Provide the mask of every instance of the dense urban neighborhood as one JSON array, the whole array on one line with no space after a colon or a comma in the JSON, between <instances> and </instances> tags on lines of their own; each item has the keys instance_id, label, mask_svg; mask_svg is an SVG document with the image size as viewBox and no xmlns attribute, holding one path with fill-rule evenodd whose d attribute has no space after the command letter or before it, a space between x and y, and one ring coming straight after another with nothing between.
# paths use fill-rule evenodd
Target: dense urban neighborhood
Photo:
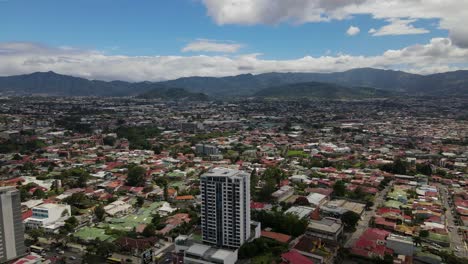
<instances>
[{"instance_id":1,"label":"dense urban neighborhood","mask_svg":"<svg viewBox=\"0 0 468 264\"><path fill-rule=\"evenodd\" d=\"M468 263L468 102L467 98L415 97L383 99L313 100L292 100L245 98L241 100L171 100L122 97L1 97L0 105L0 263L30 264L37 263L192 263L254 264L269 263L285 264L378 263L400 264L421 263Z\"/></svg>"}]
</instances>

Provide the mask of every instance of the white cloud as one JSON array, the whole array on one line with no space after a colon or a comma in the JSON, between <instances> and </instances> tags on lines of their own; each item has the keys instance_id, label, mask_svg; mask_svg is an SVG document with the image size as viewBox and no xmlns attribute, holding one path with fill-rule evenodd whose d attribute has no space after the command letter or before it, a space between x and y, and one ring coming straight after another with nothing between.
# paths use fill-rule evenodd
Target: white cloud
<instances>
[{"instance_id":1,"label":"white cloud","mask_svg":"<svg viewBox=\"0 0 468 264\"><path fill-rule=\"evenodd\" d=\"M411 23L415 22L417 20L415 19L388 19L389 24L384 26L377 30L373 28L368 32L374 36L397 35L423 34L428 33L430 32L427 29L414 27Z\"/></svg>"},{"instance_id":2,"label":"white cloud","mask_svg":"<svg viewBox=\"0 0 468 264\"><path fill-rule=\"evenodd\" d=\"M335 19L342 20L360 14L370 14L376 19L438 19L439 28L448 30L450 37L456 45L468 47L468 29L465 25L468 14L468 0L352 0L347 1L339 0L202 0L207 9L207 13L219 24L274 24L284 22L302 23L328 21Z\"/></svg>"},{"instance_id":3,"label":"white cloud","mask_svg":"<svg viewBox=\"0 0 468 264\"><path fill-rule=\"evenodd\" d=\"M350 26L346 32L346 34L350 36L354 36L360 33L360 31L359 27L351 26Z\"/></svg>"},{"instance_id":4,"label":"white cloud","mask_svg":"<svg viewBox=\"0 0 468 264\"><path fill-rule=\"evenodd\" d=\"M234 53L236 52L243 47L243 45L235 43L222 42L213 40L203 39L197 39L197 40L187 44L182 50L184 52L207 52L230 53Z\"/></svg>"},{"instance_id":5,"label":"white cloud","mask_svg":"<svg viewBox=\"0 0 468 264\"><path fill-rule=\"evenodd\" d=\"M0 43L0 75L4 76L29 73L39 71L50 71L92 79L142 81L146 80L153 81L172 79L191 76L226 76L246 73L287 72L333 72L362 67L370 67L388 69L399 69L413 72L428 73L468 68L468 48L462 48L454 45L449 38L434 38L428 44L411 46L397 50L389 50L380 55L372 56L354 56L345 54L331 55L326 55L318 57L306 56L301 58L288 60L270 60L262 59L260 54L246 54L238 56L208 56L204 55L194 56L135 56L107 55L103 52L65 47L59 48L30 43Z\"/></svg>"}]
</instances>

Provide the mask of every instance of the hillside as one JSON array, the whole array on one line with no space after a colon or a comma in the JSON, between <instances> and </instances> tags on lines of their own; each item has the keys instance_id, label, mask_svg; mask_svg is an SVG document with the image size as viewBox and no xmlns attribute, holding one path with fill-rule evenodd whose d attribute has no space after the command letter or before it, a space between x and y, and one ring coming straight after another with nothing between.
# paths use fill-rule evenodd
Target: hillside
<instances>
[{"instance_id":1,"label":"hillside","mask_svg":"<svg viewBox=\"0 0 468 264\"><path fill-rule=\"evenodd\" d=\"M343 72L329 73L268 73L256 75L247 74L225 77L189 77L161 82L138 82L134 83L122 81L113 81L109 82L96 80L91 80L59 74L52 72L39 72L30 74L4 77L0 77L0 95L36 95L59 96L136 96L161 87L176 87L195 94L200 93L213 97L233 97L251 96L268 87L279 86L297 83L314 82L336 84L346 87L371 87L383 90L401 92L410 95L455 96L468 96L468 71L459 71L428 75L418 75L399 71L362 68Z\"/></svg>"},{"instance_id":2,"label":"hillside","mask_svg":"<svg viewBox=\"0 0 468 264\"><path fill-rule=\"evenodd\" d=\"M290 99L294 98L325 99L358 99L367 98L390 97L399 94L396 92L387 91L373 88L363 87L346 87L334 84L315 82L307 82L305 83L298 83L266 88L254 94L259 97L270 98L277 98Z\"/></svg>"},{"instance_id":3,"label":"hillside","mask_svg":"<svg viewBox=\"0 0 468 264\"><path fill-rule=\"evenodd\" d=\"M160 87L154 88L137 96L137 98L148 99L162 99L179 100L202 101L208 100L208 96L202 93L195 93L189 92L182 88L173 88L162 86Z\"/></svg>"}]
</instances>

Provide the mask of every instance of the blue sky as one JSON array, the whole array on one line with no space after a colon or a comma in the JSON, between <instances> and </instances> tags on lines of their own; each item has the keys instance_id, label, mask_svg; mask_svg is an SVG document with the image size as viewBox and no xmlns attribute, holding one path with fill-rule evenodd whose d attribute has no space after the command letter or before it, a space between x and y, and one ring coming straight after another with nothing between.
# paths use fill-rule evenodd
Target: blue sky
<instances>
[{"instance_id":1,"label":"blue sky","mask_svg":"<svg viewBox=\"0 0 468 264\"><path fill-rule=\"evenodd\" d=\"M348 67L337 67L336 71L362 66L402 69L418 72L415 62L409 60L398 63L381 62L379 56L390 50L402 51L408 47L430 45L434 39L448 39L450 43L439 42L452 48L465 50L467 41L461 37L465 30L455 26L459 21L447 17L450 10L440 11L435 0L427 0L428 5L424 7L407 3L419 1L407 0L354 0L358 8L334 1L327 3L321 0L290 1L286 0L86 0L75 1L54 0L0 0L0 51L2 43L12 50L12 43L27 43L47 48L35 54L20 50L31 57L55 56L59 52L63 58L67 49L79 50L85 54L97 53L110 59L121 56L134 60L140 56L180 56L191 60L200 55L216 58L236 60L241 56L251 56L253 65L268 62L281 62L311 58L333 57L342 63L344 55L347 63L353 60ZM428 70L421 69L424 63L418 61L420 72L436 72L464 67L467 61L456 58L462 53L445 54L445 61ZM46 69L58 70L71 67L57 63L46 65L42 63L34 68L17 66L16 71L0 68L0 75ZM77 71L76 75L110 79L120 77L113 74L81 73ZM454 9L468 7L466 1L447 0L446 4ZM385 2L395 5L395 14L385 15L388 7L378 4ZM269 65L254 69L254 73L276 69ZM352 35L346 33L351 26L359 29L359 33ZM290 71L308 71L308 68L293 66ZM214 75L207 70L192 73L202 75ZM359 64L359 57L369 58L365 63ZM334 71L333 66L329 65L322 71ZM289 70L288 66L280 66L277 71ZM312 67L309 71L321 71L323 68ZM175 77L190 75L190 72L173 76ZM382 34L369 33L370 28ZM186 48L195 43L198 48ZM232 70L232 74L244 73ZM456 41L464 45L454 45ZM386 25L392 26L384 31ZM163 79L172 77L158 76ZM231 74L226 69L224 74ZM456 57L447 60L448 56Z\"/></svg>"},{"instance_id":2,"label":"blue sky","mask_svg":"<svg viewBox=\"0 0 468 264\"><path fill-rule=\"evenodd\" d=\"M199 38L237 42L246 45L241 51L247 53L261 53L268 59L291 59L307 55L318 56L328 53L343 53L355 55L375 55L389 49L399 49L417 43L424 43L436 36L448 36L447 30L436 29L434 19L419 21L416 25L432 30L427 34L374 37L367 33L368 29L382 27L386 22L372 19L370 15L360 15L340 21L301 24L287 23L268 25L217 25L207 14L206 8L200 2L189 0L136 1L132 0L86 0L74 1L52 0L10 0L0 4L0 18L2 22L0 29L0 41L31 41L56 46L69 46L96 49L108 52L129 55L175 55L182 54L181 49L189 42ZM351 25L360 27L363 32L353 37L346 35L346 31Z\"/></svg>"}]
</instances>

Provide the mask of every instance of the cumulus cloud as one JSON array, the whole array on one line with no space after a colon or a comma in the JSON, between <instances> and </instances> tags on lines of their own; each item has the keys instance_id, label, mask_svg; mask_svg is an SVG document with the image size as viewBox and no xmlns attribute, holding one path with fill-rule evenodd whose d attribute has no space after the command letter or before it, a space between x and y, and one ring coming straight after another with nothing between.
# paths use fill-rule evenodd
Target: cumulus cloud
<instances>
[{"instance_id":1,"label":"cumulus cloud","mask_svg":"<svg viewBox=\"0 0 468 264\"><path fill-rule=\"evenodd\" d=\"M468 68L468 50L457 46L448 38L434 38L429 43L422 45L415 45L396 50L388 50L380 55L372 56L354 56L345 54L331 55L326 55L318 57L306 56L301 58L288 60L270 60L262 59L260 54L245 54L237 56L218 55L214 56L201 55L195 56L136 56L108 55L99 51L78 49L67 47L51 47L33 43L0 43L0 75L4 76L29 73L39 71L53 71L63 74L78 76L90 79L141 81L158 81L190 76L226 76L246 73L287 72L333 72L362 67L372 67L386 69L399 69L413 72L430 73Z\"/></svg>"},{"instance_id":2,"label":"cumulus cloud","mask_svg":"<svg viewBox=\"0 0 468 264\"><path fill-rule=\"evenodd\" d=\"M351 0L347 1L339 0L202 0L207 9L207 13L219 24L274 24L283 22L304 23L347 19L354 15L365 14L371 15L376 19L386 20L391 19L438 19L440 28L448 30L453 43L460 46L468 47L468 28L464 25L468 16L468 0Z\"/></svg>"},{"instance_id":3,"label":"cumulus cloud","mask_svg":"<svg viewBox=\"0 0 468 264\"><path fill-rule=\"evenodd\" d=\"M234 53L236 52L244 46L241 44L227 42L223 42L214 40L202 39L197 39L197 40L189 43L181 50L184 52L207 52L230 53Z\"/></svg>"},{"instance_id":4,"label":"cumulus cloud","mask_svg":"<svg viewBox=\"0 0 468 264\"><path fill-rule=\"evenodd\" d=\"M359 27L351 26L350 26L346 32L346 34L350 36L354 36L360 33L360 29Z\"/></svg>"},{"instance_id":5,"label":"cumulus cloud","mask_svg":"<svg viewBox=\"0 0 468 264\"><path fill-rule=\"evenodd\" d=\"M374 36L397 35L423 34L428 33L430 32L427 29L414 27L411 23L415 22L417 20L415 19L388 19L389 24L384 26L379 29L375 29L373 28L369 30L369 33L373 35Z\"/></svg>"}]
</instances>

